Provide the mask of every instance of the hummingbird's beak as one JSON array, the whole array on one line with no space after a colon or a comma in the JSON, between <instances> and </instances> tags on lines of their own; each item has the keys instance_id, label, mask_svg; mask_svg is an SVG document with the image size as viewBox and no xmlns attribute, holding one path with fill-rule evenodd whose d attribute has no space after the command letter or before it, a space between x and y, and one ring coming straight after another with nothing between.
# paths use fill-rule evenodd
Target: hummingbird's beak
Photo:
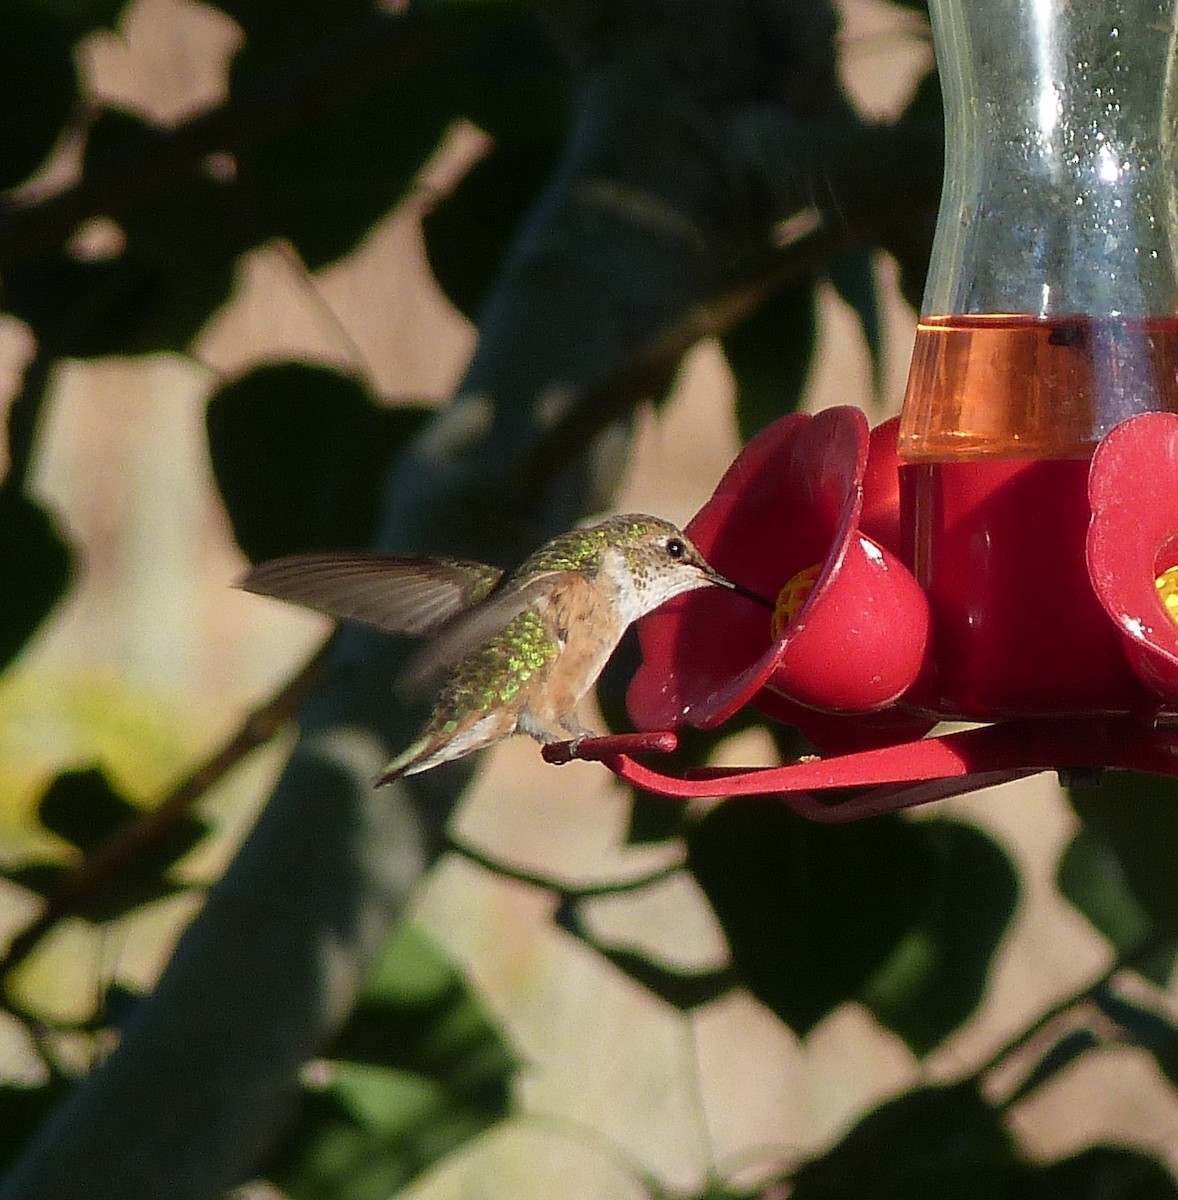
<instances>
[{"instance_id":1,"label":"hummingbird's beak","mask_svg":"<svg viewBox=\"0 0 1178 1200\"><path fill-rule=\"evenodd\" d=\"M776 610L775 604L764 596L710 569L708 576L713 583L732 591L772 612Z\"/></svg>"}]
</instances>

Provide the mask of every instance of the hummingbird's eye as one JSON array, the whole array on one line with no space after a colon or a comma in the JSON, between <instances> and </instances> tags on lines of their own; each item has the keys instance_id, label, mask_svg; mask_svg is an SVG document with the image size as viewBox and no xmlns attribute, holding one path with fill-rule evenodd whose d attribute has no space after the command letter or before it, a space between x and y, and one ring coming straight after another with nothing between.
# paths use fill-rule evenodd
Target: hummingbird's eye
<instances>
[{"instance_id":1,"label":"hummingbird's eye","mask_svg":"<svg viewBox=\"0 0 1178 1200\"><path fill-rule=\"evenodd\" d=\"M669 556L673 559L677 560L683 558L686 553L686 547L685 543L681 538L673 537L666 542L666 549Z\"/></svg>"}]
</instances>

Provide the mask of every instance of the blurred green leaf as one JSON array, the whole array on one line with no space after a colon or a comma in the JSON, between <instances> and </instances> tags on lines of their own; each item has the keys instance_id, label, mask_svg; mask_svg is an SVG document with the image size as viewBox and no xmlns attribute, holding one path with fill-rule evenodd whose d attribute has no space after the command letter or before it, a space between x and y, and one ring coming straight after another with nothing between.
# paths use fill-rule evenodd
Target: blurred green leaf
<instances>
[{"instance_id":1,"label":"blurred green leaf","mask_svg":"<svg viewBox=\"0 0 1178 1200\"><path fill-rule=\"evenodd\" d=\"M398 90L391 89L366 97L341 116L333 114L303 122L242 153L239 163L240 178L265 236L289 239L309 269L316 270L351 252L374 225L397 206L428 156L435 150L453 114L442 97L407 97Z\"/></svg>"},{"instance_id":2,"label":"blurred green leaf","mask_svg":"<svg viewBox=\"0 0 1178 1200\"><path fill-rule=\"evenodd\" d=\"M260 56L274 57L326 37L343 23L362 17L373 9L370 0L301 0L296 4L276 3L272 0L218 0L217 7L230 16L241 26L246 36L246 45L241 56L252 61Z\"/></svg>"},{"instance_id":3,"label":"blurred green leaf","mask_svg":"<svg viewBox=\"0 0 1178 1200\"><path fill-rule=\"evenodd\" d=\"M297 551L360 548L371 543L379 517L384 472L389 460L420 425L425 411L414 408L383 409L374 404L360 384L329 369L290 363L261 368L222 388L209 402L207 428L214 472L239 545L253 562Z\"/></svg>"},{"instance_id":4,"label":"blurred green leaf","mask_svg":"<svg viewBox=\"0 0 1178 1200\"><path fill-rule=\"evenodd\" d=\"M30 259L24 259L4 267L1 295L4 309L30 326L40 343L57 355L80 357L106 353L109 347L119 345L129 326L141 321L147 309L148 290L138 273L129 272L124 262L83 263L63 253L53 252Z\"/></svg>"},{"instance_id":5,"label":"blurred green leaf","mask_svg":"<svg viewBox=\"0 0 1178 1200\"><path fill-rule=\"evenodd\" d=\"M806 1164L795 1175L790 1200L1009 1200L1004 1181L1015 1160L1015 1149L998 1113L968 1083L944 1087L919 1089L887 1102L861 1121L825 1155Z\"/></svg>"},{"instance_id":6,"label":"blurred green leaf","mask_svg":"<svg viewBox=\"0 0 1178 1200\"><path fill-rule=\"evenodd\" d=\"M456 968L441 953L431 938L409 923L392 938L352 1015L327 1052L330 1058L428 1076L454 1094L498 1104L505 1099L505 1081L519 1064L485 1009Z\"/></svg>"},{"instance_id":7,"label":"blurred green leaf","mask_svg":"<svg viewBox=\"0 0 1178 1200\"><path fill-rule=\"evenodd\" d=\"M683 836L686 828L687 810L681 802L641 791L635 791L631 803L625 841L628 846L649 845Z\"/></svg>"},{"instance_id":8,"label":"blurred green leaf","mask_svg":"<svg viewBox=\"0 0 1178 1200\"><path fill-rule=\"evenodd\" d=\"M434 53L416 65L369 87L344 106L322 110L311 107L305 118L246 147L236 158L237 177L261 238L278 237L290 240L309 269L316 270L353 250L371 228L397 205L457 114L448 66Z\"/></svg>"},{"instance_id":9,"label":"blurred green leaf","mask_svg":"<svg viewBox=\"0 0 1178 1200\"><path fill-rule=\"evenodd\" d=\"M18 185L42 163L62 135L65 125L78 103L77 82L71 38L67 30L37 5L19 0L7 0L0 8L0 190Z\"/></svg>"},{"instance_id":10,"label":"blurred green leaf","mask_svg":"<svg viewBox=\"0 0 1178 1200\"><path fill-rule=\"evenodd\" d=\"M69 868L63 864L40 861L36 861L4 870L4 878L43 897L47 898L59 889L64 879L69 873Z\"/></svg>"},{"instance_id":11,"label":"blurred green leaf","mask_svg":"<svg viewBox=\"0 0 1178 1200\"><path fill-rule=\"evenodd\" d=\"M572 107L572 88L567 63L552 42L549 29L551 18L527 0L439 0L451 20L458 19L479 29L481 35L462 44L451 66L460 112L500 144L513 143L532 146L536 154L545 161L553 160L562 143Z\"/></svg>"},{"instance_id":12,"label":"blurred green leaf","mask_svg":"<svg viewBox=\"0 0 1178 1200\"><path fill-rule=\"evenodd\" d=\"M189 264L146 257L130 244L117 258L85 263L59 252L12 264L3 272L3 308L30 325L40 342L58 356L83 358L184 349L228 295L233 283L234 260L214 257Z\"/></svg>"},{"instance_id":13,"label":"blurred green leaf","mask_svg":"<svg viewBox=\"0 0 1178 1200\"><path fill-rule=\"evenodd\" d=\"M139 816L139 811L113 789L103 772L96 768L63 773L53 780L41 799L38 808L39 819L45 827L83 851L92 850Z\"/></svg>"},{"instance_id":14,"label":"blurred green leaf","mask_svg":"<svg viewBox=\"0 0 1178 1200\"><path fill-rule=\"evenodd\" d=\"M0 670L12 660L64 595L72 577L72 557L52 517L40 506L10 486L0 486L0 578L4 579L0 592L4 599L0 607Z\"/></svg>"},{"instance_id":15,"label":"blurred green leaf","mask_svg":"<svg viewBox=\"0 0 1178 1200\"><path fill-rule=\"evenodd\" d=\"M1093 997L1103 1013L1117 1023L1134 1042L1152 1055L1160 1070L1173 1087L1178 1088L1178 1026L1164 1012L1151 1008L1136 1000L1118 993L1109 985L1097 990Z\"/></svg>"},{"instance_id":16,"label":"blurred green leaf","mask_svg":"<svg viewBox=\"0 0 1178 1200\"><path fill-rule=\"evenodd\" d=\"M1105 1044L1103 1040L1093 1029L1085 1027L1068 1031L1048 1047L1008 1099L1008 1104L1014 1105L1054 1079L1086 1053Z\"/></svg>"},{"instance_id":17,"label":"blurred green leaf","mask_svg":"<svg viewBox=\"0 0 1178 1200\"><path fill-rule=\"evenodd\" d=\"M870 357L874 398L877 402L882 399L883 337L874 264L871 249L843 253L832 260L828 267L828 276L837 293L851 308L857 317Z\"/></svg>"},{"instance_id":18,"label":"blurred green leaf","mask_svg":"<svg viewBox=\"0 0 1178 1200\"><path fill-rule=\"evenodd\" d=\"M98 923L115 919L130 911L184 890L166 875L178 859L191 850L207 831L207 826L197 818L185 814L138 847L135 854L100 890L92 888L85 896L78 910L83 917ZM38 805L38 815L43 825L84 852L92 852L144 815L117 792L99 769L65 772L53 780ZM67 873L57 864L33 863L9 873L13 881L49 897L60 887Z\"/></svg>"},{"instance_id":19,"label":"blurred green leaf","mask_svg":"<svg viewBox=\"0 0 1178 1200\"><path fill-rule=\"evenodd\" d=\"M287 1139L264 1171L289 1200L388 1200L436 1162L486 1130L492 1122L482 1112L446 1098L444 1094L419 1081L369 1069L348 1067L333 1069L330 1091L307 1095ZM384 1119L373 1120L378 1111Z\"/></svg>"},{"instance_id":20,"label":"blurred green leaf","mask_svg":"<svg viewBox=\"0 0 1178 1200\"><path fill-rule=\"evenodd\" d=\"M869 982L864 993L867 1004L880 1022L901 1036L917 1055L925 1055L962 1025L982 1002L995 955L1011 920L1018 897L1018 879L1008 856L985 834L971 826L950 820L920 821L919 828L935 859L935 875L922 916L903 938L890 959Z\"/></svg>"},{"instance_id":21,"label":"blurred green leaf","mask_svg":"<svg viewBox=\"0 0 1178 1200\"><path fill-rule=\"evenodd\" d=\"M937 208L930 199L927 204L913 209L907 221L896 224L889 232L886 248L895 258L900 272L899 284L902 295L913 308L920 311L937 219ZM921 125L931 122L943 123L943 107L938 73L931 69L920 81L901 119Z\"/></svg>"},{"instance_id":22,"label":"blurred green leaf","mask_svg":"<svg viewBox=\"0 0 1178 1200\"><path fill-rule=\"evenodd\" d=\"M130 0L25 0L28 7L57 22L72 36L76 38L100 29L113 29L123 9L129 4Z\"/></svg>"},{"instance_id":23,"label":"blurred green leaf","mask_svg":"<svg viewBox=\"0 0 1178 1200\"><path fill-rule=\"evenodd\" d=\"M27 1146L30 1139L69 1091L69 1081L55 1075L45 1083L39 1086L22 1086L7 1082L0 1083L0 1172L9 1167Z\"/></svg>"},{"instance_id":24,"label":"blurred green leaf","mask_svg":"<svg viewBox=\"0 0 1178 1200\"><path fill-rule=\"evenodd\" d=\"M398 205L454 120L466 116L493 135L526 142L540 162L526 164L528 179L552 157L552 151L537 150L560 126L565 110L563 73L532 12L520 12L521 4L434 5L423 19L405 19L399 35L407 49L400 64L338 109L312 110L295 125L265 138L238 155L238 175L266 235L289 238L311 270L316 269L351 251L374 224ZM319 5L308 6L297 25L274 21L274 6L236 4L250 39L234 66L234 79L244 81L261 61L306 53L305 47L345 28L348 19ZM500 248L494 236L474 239L479 260L498 261ZM492 194L478 217L495 233L505 218L493 208L499 198ZM513 180L499 180L513 199L519 189Z\"/></svg>"},{"instance_id":25,"label":"blurred green leaf","mask_svg":"<svg viewBox=\"0 0 1178 1200\"><path fill-rule=\"evenodd\" d=\"M526 213L536 200L552 168L555 147L510 140L497 145L474 165L451 193L422 220L426 251L433 274L453 305L472 321L476 319L496 278L505 251Z\"/></svg>"},{"instance_id":26,"label":"blurred green leaf","mask_svg":"<svg viewBox=\"0 0 1178 1200\"><path fill-rule=\"evenodd\" d=\"M90 278L102 280L110 294L104 306L105 325L88 324L93 342L87 353L141 353L164 349L183 350L216 309L227 299L234 284L236 262L241 253L259 243L264 236L237 180L229 173L219 174L201 163L177 172L164 186L151 189L147 196L121 197L117 221L125 244L112 258L91 264ZM117 178L120 172L150 159L157 142L167 134L131 114L107 108L93 124L87 138L83 180Z\"/></svg>"},{"instance_id":27,"label":"blurred green leaf","mask_svg":"<svg viewBox=\"0 0 1178 1200\"><path fill-rule=\"evenodd\" d=\"M1072 1157L1046 1166L1027 1164L1017 1169L1008 1185L1005 1200L1174 1200L1178 1193L1173 1177L1161 1162L1128 1147L1098 1145L1089 1147Z\"/></svg>"},{"instance_id":28,"label":"blurred green leaf","mask_svg":"<svg viewBox=\"0 0 1178 1200\"><path fill-rule=\"evenodd\" d=\"M1132 892L1113 846L1099 832L1083 827L1078 830L1061 857L1057 881L1061 893L1107 938L1117 947L1123 949L1138 945L1152 933L1153 921Z\"/></svg>"},{"instance_id":29,"label":"blurred green leaf","mask_svg":"<svg viewBox=\"0 0 1178 1200\"><path fill-rule=\"evenodd\" d=\"M1133 964L1157 981L1163 978L1172 966L1178 937L1178 876L1168 849L1178 835L1178 780L1126 772L1106 772L1099 787L1069 789L1069 798L1083 825L1060 862L1059 885L1061 892L1122 953L1135 954L1140 946L1155 942L1156 952L1149 961Z\"/></svg>"},{"instance_id":30,"label":"blurred green leaf","mask_svg":"<svg viewBox=\"0 0 1178 1200\"><path fill-rule=\"evenodd\" d=\"M775 798L750 798L721 805L704 817L688 835L689 863L726 931L737 972L750 989L801 1036L838 1005L857 996L924 916L936 877L936 861L927 839L916 824L888 818L844 826L821 826L797 817Z\"/></svg>"},{"instance_id":31,"label":"blurred green leaf","mask_svg":"<svg viewBox=\"0 0 1178 1200\"><path fill-rule=\"evenodd\" d=\"M741 438L746 441L774 420L797 409L803 400L817 338L817 320L813 281L808 281L778 293L760 305L742 321L721 336L721 343L736 382L736 414Z\"/></svg>"},{"instance_id":32,"label":"blurred green leaf","mask_svg":"<svg viewBox=\"0 0 1178 1200\"><path fill-rule=\"evenodd\" d=\"M502 1118L508 1111L508 1084L518 1062L472 992L427 936L407 925L390 942L358 1006L329 1051L314 1090L306 1093L300 1116L265 1173L295 1200L329 1196L346 1200L383 1200L434 1162Z\"/></svg>"},{"instance_id":33,"label":"blurred green leaf","mask_svg":"<svg viewBox=\"0 0 1178 1200\"><path fill-rule=\"evenodd\" d=\"M195 164L146 197L125 198L120 205L118 224L143 262L189 264L215 256L231 260L237 253L261 240L259 231L229 172L218 174ZM128 164L138 164L154 155L169 133L129 112L108 108L100 112L88 131L83 164L83 180L115 175Z\"/></svg>"}]
</instances>

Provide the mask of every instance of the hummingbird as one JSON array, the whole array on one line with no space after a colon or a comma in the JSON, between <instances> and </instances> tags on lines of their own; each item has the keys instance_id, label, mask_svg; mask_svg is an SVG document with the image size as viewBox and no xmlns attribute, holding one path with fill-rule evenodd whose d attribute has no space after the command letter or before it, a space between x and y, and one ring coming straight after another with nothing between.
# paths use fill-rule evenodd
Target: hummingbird
<instances>
[{"instance_id":1,"label":"hummingbird","mask_svg":"<svg viewBox=\"0 0 1178 1200\"><path fill-rule=\"evenodd\" d=\"M416 691L441 680L431 715L414 741L385 767L377 787L469 754L520 732L547 744L596 736L577 721L576 707L596 681L629 625L676 595L705 586L721 586L771 609L770 602L716 572L684 533L664 519L627 513L555 536L510 573L485 563L452 558L396 557L367 554L302 554L264 562L246 574L239 584L244 590L300 604L338 619L354 620L394 634L429 636L429 640L411 660L401 681Z\"/></svg>"}]
</instances>

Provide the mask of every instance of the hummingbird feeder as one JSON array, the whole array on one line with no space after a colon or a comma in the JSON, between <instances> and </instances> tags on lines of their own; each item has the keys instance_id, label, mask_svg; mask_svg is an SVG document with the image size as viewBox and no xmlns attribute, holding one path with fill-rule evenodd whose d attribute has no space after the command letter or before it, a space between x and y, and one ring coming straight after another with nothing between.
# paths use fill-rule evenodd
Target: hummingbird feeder
<instances>
[{"instance_id":1,"label":"hummingbird feeder","mask_svg":"<svg viewBox=\"0 0 1178 1200\"><path fill-rule=\"evenodd\" d=\"M871 431L855 407L784 417L751 440L686 530L716 570L777 601L773 616L713 589L683 595L639 623L643 661L628 691L629 712L643 733L587 741L575 750L646 790L676 798L772 793L806 816L825 821L852 820L1048 770L1088 777L1110 767L1178 776L1178 107L1176 0L1103 0L1071 5L1032 0L932 0L930 7L946 114L946 179L902 416ZM745 705L802 730L821 756L780 767L700 771L680 780L649 769L630 753L673 748L675 727L716 727ZM973 728L940 734L941 721L970 722Z\"/></svg>"}]
</instances>

